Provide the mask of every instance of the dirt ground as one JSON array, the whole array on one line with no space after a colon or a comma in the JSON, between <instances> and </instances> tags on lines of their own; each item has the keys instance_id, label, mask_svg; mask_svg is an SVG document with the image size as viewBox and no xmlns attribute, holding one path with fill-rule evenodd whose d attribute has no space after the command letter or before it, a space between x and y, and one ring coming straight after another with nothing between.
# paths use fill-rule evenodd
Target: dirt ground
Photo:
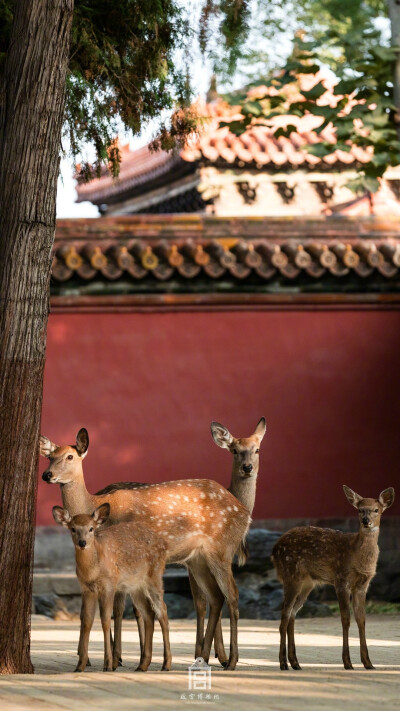
<instances>
[{"instance_id":1,"label":"dirt ground","mask_svg":"<svg viewBox=\"0 0 400 711\"><path fill-rule=\"evenodd\" d=\"M359 647L356 627L352 621L350 645L355 671L345 671L341 664L341 625L339 617L297 620L297 653L304 670L281 672L278 663L278 621L241 620L239 632L240 661L235 672L225 672L212 660L211 689L191 691L188 687L188 667L193 661L195 624L193 620L171 621L171 641L173 656L172 671L161 673L162 640L158 625L155 636L153 663L147 673L133 673L138 657L138 641L135 623L126 620L123 632L123 665L114 673L102 673L102 631L97 620L91 635L90 655L93 665L84 674L73 674L78 636L78 622L55 622L42 617L34 617L32 627L32 653L36 675L0 676L0 707L2 711L66 709L76 711L108 710L123 711L130 709L156 711L166 709L183 710L198 706L215 711L225 709L298 711L314 709L326 709L335 711L381 709L391 711L400 707L400 616L370 616L367 620L367 634L371 660L376 667L376 671L365 671L359 661ZM224 638L228 640L228 627L224 620Z\"/></svg>"}]
</instances>

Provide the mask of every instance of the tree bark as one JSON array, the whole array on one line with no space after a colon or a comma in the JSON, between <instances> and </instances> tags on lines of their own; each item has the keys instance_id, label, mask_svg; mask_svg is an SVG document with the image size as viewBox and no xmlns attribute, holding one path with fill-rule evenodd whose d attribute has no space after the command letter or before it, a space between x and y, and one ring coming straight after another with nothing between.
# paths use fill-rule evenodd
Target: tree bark
<instances>
[{"instance_id":1,"label":"tree bark","mask_svg":"<svg viewBox=\"0 0 400 711\"><path fill-rule=\"evenodd\" d=\"M70 30L73 12L73 0L17 0L0 99L0 447L0 674L33 672L30 656L30 624L39 431L40 425L52 248L55 229L56 195L70 38Z\"/></svg>"}]
</instances>

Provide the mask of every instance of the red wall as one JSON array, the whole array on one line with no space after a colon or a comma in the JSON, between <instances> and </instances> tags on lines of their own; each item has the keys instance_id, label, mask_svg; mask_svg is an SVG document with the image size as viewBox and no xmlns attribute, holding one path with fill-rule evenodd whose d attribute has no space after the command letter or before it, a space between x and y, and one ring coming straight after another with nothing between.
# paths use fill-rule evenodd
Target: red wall
<instances>
[{"instance_id":1,"label":"red wall","mask_svg":"<svg viewBox=\"0 0 400 711\"><path fill-rule=\"evenodd\" d=\"M98 314L57 314L50 316L42 427L42 432L58 444L74 443L76 431L83 425L88 429L91 445L83 466L89 490L94 491L108 483L123 480L154 481L192 477L208 477L229 485L231 465L230 453L215 446L208 427L213 419L223 422L235 436L249 436L262 414L267 418L267 435L263 441L255 518L351 515L341 487L344 482L365 496L376 496L380 490L398 482L400 451L399 411L400 403L400 311L348 311L265 311ZM49 486L40 479L38 497L38 524L52 523L51 506L60 502L59 486ZM390 512L400 513L398 502ZM40 472L46 468L46 460L42 459Z\"/></svg>"}]
</instances>

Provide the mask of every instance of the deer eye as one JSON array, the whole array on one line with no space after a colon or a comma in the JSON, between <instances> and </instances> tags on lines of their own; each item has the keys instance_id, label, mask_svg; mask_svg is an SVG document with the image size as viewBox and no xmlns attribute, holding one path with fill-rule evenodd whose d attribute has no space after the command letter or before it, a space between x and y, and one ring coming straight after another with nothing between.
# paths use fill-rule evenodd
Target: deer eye
<instances>
[{"instance_id":1,"label":"deer eye","mask_svg":"<svg viewBox=\"0 0 400 711\"><path fill-rule=\"evenodd\" d=\"M73 459L73 455L71 454L70 453L67 457L68 460L72 460Z\"/></svg>"},{"instance_id":2,"label":"deer eye","mask_svg":"<svg viewBox=\"0 0 400 711\"><path fill-rule=\"evenodd\" d=\"M74 534L76 531L76 529L72 527L71 530Z\"/></svg>"},{"instance_id":3,"label":"deer eye","mask_svg":"<svg viewBox=\"0 0 400 711\"><path fill-rule=\"evenodd\" d=\"M379 511L379 509L375 509L375 513L378 513Z\"/></svg>"},{"instance_id":4,"label":"deer eye","mask_svg":"<svg viewBox=\"0 0 400 711\"><path fill-rule=\"evenodd\" d=\"M260 449L258 449L260 448L256 449L256 453L259 453Z\"/></svg>"},{"instance_id":5,"label":"deer eye","mask_svg":"<svg viewBox=\"0 0 400 711\"><path fill-rule=\"evenodd\" d=\"M92 526L89 530L89 532L94 532L92 531L94 530Z\"/></svg>"}]
</instances>

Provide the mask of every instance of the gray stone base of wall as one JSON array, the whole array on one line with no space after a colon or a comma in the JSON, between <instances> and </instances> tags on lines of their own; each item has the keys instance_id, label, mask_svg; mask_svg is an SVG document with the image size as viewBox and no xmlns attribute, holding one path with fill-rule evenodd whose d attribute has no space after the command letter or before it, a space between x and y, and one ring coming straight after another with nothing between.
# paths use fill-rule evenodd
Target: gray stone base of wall
<instances>
[{"instance_id":1,"label":"gray stone base of wall","mask_svg":"<svg viewBox=\"0 0 400 711\"><path fill-rule=\"evenodd\" d=\"M283 532L295 526L306 525L328 527L348 532L358 530L357 518L336 518L332 519L271 519L253 522L248 538L249 557L245 566L239 569L234 563L234 572L239 591L239 612L241 617L251 619L279 619L282 600L282 587L277 579L270 557L273 546ZM69 533L58 527L37 527L35 546L35 560L32 610L36 613L59 619L71 618L79 615L81 602L80 589L75 573L74 551ZM380 552L377 573L371 584L368 594L370 600L400 602L400 516L388 516L382 520L379 544ZM164 576L165 598L170 619L195 617L187 572L183 567L168 566ZM303 617L332 615L331 608L325 603L336 600L334 589L330 586L323 586L314 590L298 615ZM132 603L128 599L125 611L125 617L133 617ZM227 617L227 609L222 612Z\"/></svg>"}]
</instances>

